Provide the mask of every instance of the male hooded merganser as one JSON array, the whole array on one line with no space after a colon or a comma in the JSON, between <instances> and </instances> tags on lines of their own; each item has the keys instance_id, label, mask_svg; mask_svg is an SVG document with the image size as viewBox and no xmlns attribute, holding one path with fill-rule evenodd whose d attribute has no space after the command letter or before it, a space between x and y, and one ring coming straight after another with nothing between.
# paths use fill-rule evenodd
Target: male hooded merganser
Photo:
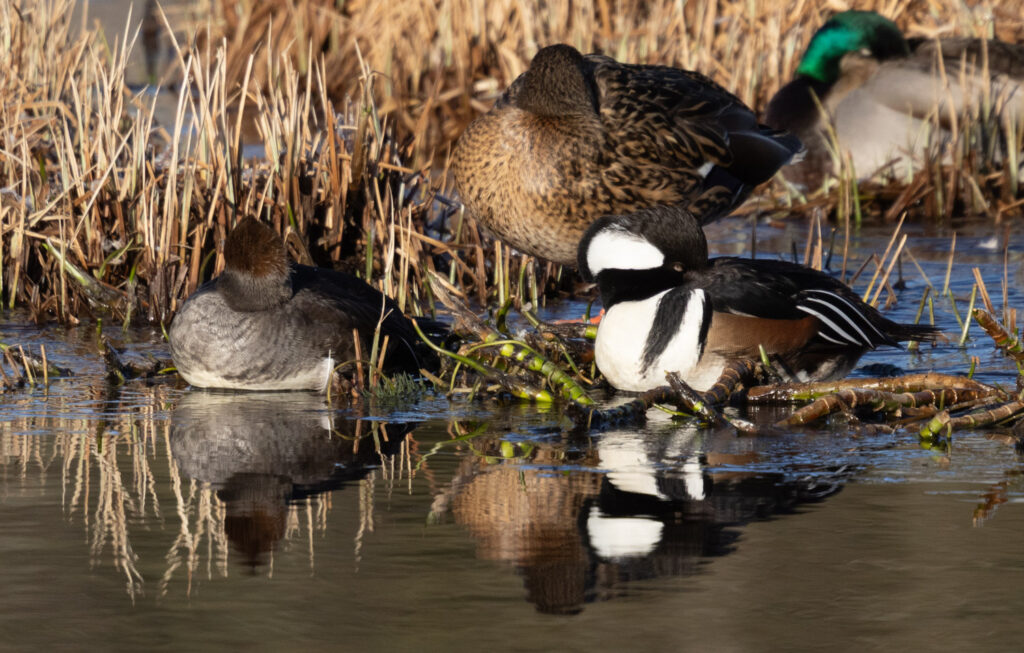
<instances>
[{"instance_id":1,"label":"male hooded merganser","mask_svg":"<svg viewBox=\"0 0 1024 653\"><path fill-rule=\"evenodd\" d=\"M794 136L760 125L752 111L733 95L700 73L662 66L620 64L607 56L584 55L566 44L541 48L526 71L513 82L490 111L473 122L460 137L452 154L452 167L460 196L470 213L506 243L522 251L565 265L575 265L578 242L588 225L597 217L654 205L686 205L706 222L728 212L802 149Z\"/></svg>"},{"instance_id":2,"label":"male hooded merganser","mask_svg":"<svg viewBox=\"0 0 1024 653\"><path fill-rule=\"evenodd\" d=\"M595 348L595 362L610 384L619 389L641 391L664 385L666 371L675 371L696 390L704 391L714 384L730 359L758 358L761 345L789 380L830 380L846 375L864 352L881 345L898 346L898 340L929 340L937 334L933 327L894 323L860 300L847 286L822 272L804 266L777 260L753 260L728 257L708 259L706 239L697 219L677 207L653 207L629 215L600 217L587 231L580 244L578 266L585 278L597 281L606 313L599 327Z\"/></svg>"},{"instance_id":3,"label":"male hooded merganser","mask_svg":"<svg viewBox=\"0 0 1024 653\"><path fill-rule=\"evenodd\" d=\"M415 373L421 368L417 354L419 338L395 302L359 279L337 271L289 263L282 239L268 226L248 217L237 224L228 237L224 246L225 268L221 275L203 285L185 301L172 323L168 334L172 356L179 373L193 386L212 388L262 390L326 389L336 365L355 359L354 329L359 334L362 356L369 356L375 331L380 324L379 342L389 338L383 371Z\"/></svg>"},{"instance_id":4,"label":"male hooded merganser","mask_svg":"<svg viewBox=\"0 0 1024 653\"><path fill-rule=\"evenodd\" d=\"M784 175L793 181L817 188L832 167L826 119L822 115L819 103L834 124L840 148L850 154L858 177L869 178L888 164L912 156L926 145L930 117L937 116L942 127L949 127L953 113L963 116L968 107L980 108L991 101L992 109L1018 121L1024 116L1024 45L972 38L943 38L939 40L905 39L896 24L872 11L847 11L834 16L815 33L797 69L795 79L780 89L768 104L764 121L775 128L788 130L798 136L808 150L803 161L784 170ZM945 75L939 72L940 56Z\"/></svg>"}]
</instances>

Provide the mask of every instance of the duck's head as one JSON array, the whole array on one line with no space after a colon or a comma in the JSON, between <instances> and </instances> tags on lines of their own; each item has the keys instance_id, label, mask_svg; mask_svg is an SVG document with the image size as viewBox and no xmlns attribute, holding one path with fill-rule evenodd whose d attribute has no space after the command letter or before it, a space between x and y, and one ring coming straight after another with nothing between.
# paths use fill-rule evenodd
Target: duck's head
<instances>
[{"instance_id":1,"label":"duck's head","mask_svg":"<svg viewBox=\"0 0 1024 653\"><path fill-rule=\"evenodd\" d=\"M523 74L522 85L516 98L516 103L519 108L541 116L560 116L577 113L594 113L596 109L596 92L586 70L586 61L579 51L569 45L559 44L543 48L535 55L528 70Z\"/></svg>"},{"instance_id":2,"label":"duck's head","mask_svg":"<svg viewBox=\"0 0 1024 653\"><path fill-rule=\"evenodd\" d=\"M612 303L627 298L623 293L633 296L648 296L683 283L687 272L704 268L709 264L706 238L696 217L680 207L657 206L643 209L631 214L603 216L590 225L580 243L578 253L578 267L585 280L598 282L606 309Z\"/></svg>"},{"instance_id":3,"label":"duck's head","mask_svg":"<svg viewBox=\"0 0 1024 653\"><path fill-rule=\"evenodd\" d=\"M283 304L291 297L290 268L283 241L270 227L252 218L246 218L237 224L227 237L224 248L225 268L217 283L217 288L232 309L240 311L265 310Z\"/></svg>"},{"instance_id":4,"label":"duck's head","mask_svg":"<svg viewBox=\"0 0 1024 653\"><path fill-rule=\"evenodd\" d=\"M860 11L853 10L836 14L815 33L796 71L798 75L811 78L825 84L835 84L841 73L841 63L844 56L850 53L856 53L880 61L909 55L909 47L901 32L894 22L872 11Z\"/></svg>"}]
</instances>

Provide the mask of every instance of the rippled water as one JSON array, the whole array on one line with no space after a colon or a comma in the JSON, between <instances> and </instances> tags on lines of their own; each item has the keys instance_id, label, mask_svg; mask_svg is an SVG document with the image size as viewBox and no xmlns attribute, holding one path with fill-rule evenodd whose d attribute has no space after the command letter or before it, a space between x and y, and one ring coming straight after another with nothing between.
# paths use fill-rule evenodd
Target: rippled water
<instances>
[{"instance_id":1,"label":"rippled water","mask_svg":"<svg viewBox=\"0 0 1024 653\"><path fill-rule=\"evenodd\" d=\"M260 649L447 650L733 650L902 648L937 650L1006 650L1019 647L1024 591L1022 462L1009 433L960 431L947 451L923 450L912 433L855 435L839 426L752 439L679 425L656 413L646 427L579 438L565 431L558 409L449 400L430 394L413 404L371 408L369 417L329 409L322 397L302 393L238 395L191 391L167 381L108 386L92 328L37 328L15 313L0 323L2 341L39 349L79 374L40 390L9 392L0 402L0 647L221 649L249 645ZM918 352L873 351L861 363L963 373L976 355L982 380L1011 384L1016 372L976 329L966 350L947 343ZM987 224L959 237L954 292L965 306L977 264L1000 307L1004 233ZM933 283L941 288L950 233L914 226L909 248ZM107 333L133 360L168 356L158 331L106 328ZM750 237L742 220L712 227L712 248L722 253L743 251ZM891 316L911 320L925 284L915 267L903 265L907 286ZM758 248L788 251L790 242L804 243L800 228L760 226ZM1022 241L1009 234L1009 304L1020 303ZM885 248L889 230L869 230L853 244L857 260ZM959 331L946 301L935 307L942 328ZM553 315L579 312L579 304L549 307Z\"/></svg>"}]
</instances>

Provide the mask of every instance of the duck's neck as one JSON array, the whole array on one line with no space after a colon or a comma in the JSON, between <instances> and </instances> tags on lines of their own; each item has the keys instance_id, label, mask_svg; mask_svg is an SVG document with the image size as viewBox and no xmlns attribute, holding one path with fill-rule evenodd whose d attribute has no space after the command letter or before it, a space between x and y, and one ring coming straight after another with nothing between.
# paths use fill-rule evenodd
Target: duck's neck
<instances>
[{"instance_id":1,"label":"duck's neck","mask_svg":"<svg viewBox=\"0 0 1024 653\"><path fill-rule=\"evenodd\" d=\"M601 271L596 278L599 287L603 305L606 310L618 303L632 301L641 301L659 294L671 288L681 285L685 281L682 273L662 268L637 270L627 269L609 269Z\"/></svg>"},{"instance_id":2,"label":"duck's neck","mask_svg":"<svg viewBox=\"0 0 1024 653\"><path fill-rule=\"evenodd\" d=\"M764 115L765 122L775 128L789 130L802 140L805 147L809 147L813 144L807 142L808 134L804 131L813 126L816 126L821 118L820 102L823 108L830 110L829 91L833 84L821 82L809 77L799 76L781 88L770 101Z\"/></svg>"},{"instance_id":3,"label":"duck's neck","mask_svg":"<svg viewBox=\"0 0 1024 653\"><path fill-rule=\"evenodd\" d=\"M292 288L289 273L257 276L226 269L217 279L217 289L231 309L242 312L252 312L272 309L287 302L292 297Z\"/></svg>"}]
</instances>

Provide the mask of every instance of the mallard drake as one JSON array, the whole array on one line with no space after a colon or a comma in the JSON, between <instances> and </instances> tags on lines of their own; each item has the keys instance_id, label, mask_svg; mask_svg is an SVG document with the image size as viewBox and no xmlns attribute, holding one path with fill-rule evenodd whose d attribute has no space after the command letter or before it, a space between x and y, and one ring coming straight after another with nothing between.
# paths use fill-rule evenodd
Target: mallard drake
<instances>
[{"instance_id":1,"label":"mallard drake","mask_svg":"<svg viewBox=\"0 0 1024 653\"><path fill-rule=\"evenodd\" d=\"M700 73L662 66L624 64L597 54L584 55L566 44L541 48L526 71L513 82L490 111L473 122L459 138L452 156L452 167L460 197L471 214L499 238L519 250L565 265L575 264L578 242L587 226L599 216L660 204L684 204L706 222L727 212L744 199L753 187L767 180L801 148L795 136L759 125L753 112L736 97Z\"/></svg>"},{"instance_id":2,"label":"mallard drake","mask_svg":"<svg viewBox=\"0 0 1024 653\"><path fill-rule=\"evenodd\" d=\"M940 126L949 126L952 112L963 116L970 107L984 106L988 88L993 108L1012 120L1024 119L1024 46L992 40L965 38L944 38L940 40L905 39L896 24L872 11L847 11L834 16L815 33L797 69L795 79L781 88L769 102L764 117L766 124L797 134L808 150L802 162L784 169L785 177L815 189L834 166L828 148L827 124L815 96L835 127L840 148L850 154L858 177L869 178L892 163L910 160L910 165L929 140L931 115L937 117ZM942 139L948 134L932 134Z\"/></svg>"},{"instance_id":3,"label":"mallard drake","mask_svg":"<svg viewBox=\"0 0 1024 653\"><path fill-rule=\"evenodd\" d=\"M420 341L410 321L402 313L395 302L361 280L338 271L290 263L281 239L269 226L247 217L230 232L224 246L225 268L221 275L199 287L184 303L172 322L168 334L172 357L179 373L190 385L206 388L257 390L325 390L332 376L335 365L356 359L354 331L358 333L363 357L369 357L375 330L380 327L379 343L389 337L383 371L417 373L421 366Z\"/></svg>"},{"instance_id":4,"label":"mallard drake","mask_svg":"<svg viewBox=\"0 0 1024 653\"><path fill-rule=\"evenodd\" d=\"M883 345L896 346L900 340L931 340L937 332L931 327L893 323L857 297L845 284L820 271L785 261L726 257L709 259L705 237L698 220L680 207L654 207L626 215L607 215L593 222L580 242L578 266L585 279L597 281L605 311L595 342L595 362L612 387L633 391L644 391L664 384L666 371L675 371L696 390L706 390L718 379L726 364L736 358L758 358L760 345L775 362L784 379L797 381L830 380L846 375L866 351Z\"/></svg>"}]
</instances>

